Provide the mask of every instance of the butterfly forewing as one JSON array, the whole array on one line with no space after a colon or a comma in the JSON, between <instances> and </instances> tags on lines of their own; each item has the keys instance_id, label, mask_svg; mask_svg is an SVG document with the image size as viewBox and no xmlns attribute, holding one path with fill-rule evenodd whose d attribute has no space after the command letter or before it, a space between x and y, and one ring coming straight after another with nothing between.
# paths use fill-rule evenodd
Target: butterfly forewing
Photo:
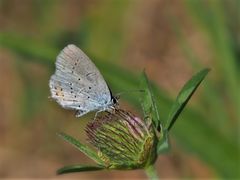
<instances>
[{"instance_id":1,"label":"butterfly forewing","mask_svg":"<svg viewBox=\"0 0 240 180\"><path fill-rule=\"evenodd\" d=\"M99 71L96 67L91 61L79 48L74 45L69 45L63 49L58 56L56 62L56 69L55 74L51 77L49 85L50 85L51 94L52 98L56 100L61 106L68 109L72 109L79 110L78 116L85 114L90 111L106 109L109 106L111 106L111 94L109 89L105 81Z\"/></svg>"}]
</instances>

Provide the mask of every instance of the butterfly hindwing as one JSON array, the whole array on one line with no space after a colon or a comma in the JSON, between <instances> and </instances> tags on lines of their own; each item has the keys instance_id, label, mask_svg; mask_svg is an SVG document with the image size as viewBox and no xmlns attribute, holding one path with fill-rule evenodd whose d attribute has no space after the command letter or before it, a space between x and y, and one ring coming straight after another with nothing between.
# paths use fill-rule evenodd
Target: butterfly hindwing
<instances>
[{"instance_id":1,"label":"butterfly hindwing","mask_svg":"<svg viewBox=\"0 0 240 180\"><path fill-rule=\"evenodd\" d=\"M55 73L51 77L49 85L50 85L51 94L52 98L56 100L61 106L67 109L72 109L79 110L79 116L91 111L106 109L108 106L112 105L111 100L112 96L108 87L100 72L87 56L78 48L74 45L69 45L63 49L58 56L56 62L56 69Z\"/></svg>"}]
</instances>

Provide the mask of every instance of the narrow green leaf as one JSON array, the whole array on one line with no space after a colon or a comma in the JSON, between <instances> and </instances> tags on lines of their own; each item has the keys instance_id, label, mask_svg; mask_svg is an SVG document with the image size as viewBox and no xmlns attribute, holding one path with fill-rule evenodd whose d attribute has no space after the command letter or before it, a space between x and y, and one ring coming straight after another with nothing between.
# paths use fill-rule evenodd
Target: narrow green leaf
<instances>
[{"instance_id":1,"label":"narrow green leaf","mask_svg":"<svg viewBox=\"0 0 240 180\"><path fill-rule=\"evenodd\" d=\"M182 111L189 100L197 88L208 73L211 70L209 69L203 69L192 77L184 86L181 90L172 106L171 110L169 114L167 122L166 127L168 130L169 131Z\"/></svg>"},{"instance_id":2,"label":"narrow green leaf","mask_svg":"<svg viewBox=\"0 0 240 180\"><path fill-rule=\"evenodd\" d=\"M86 155L97 163L99 164L103 164L102 160L98 157L97 153L85 145L82 144L77 140L71 136L68 135L62 132L58 133L57 134L67 142L74 146L75 147L80 151Z\"/></svg>"},{"instance_id":3,"label":"narrow green leaf","mask_svg":"<svg viewBox=\"0 0 240 180\"><path fill-rule=\"evenodd\" d=\"M160 154L168 152L170 149L170 145L168 137L168 131L166 130L162 130L162 135L159 139L157 146L157 154Z\"/></svg>"},{"instance_id":4,"label":"narrow green leaf","mask_svg":"<svg viewBox=\"0 0 240 180\"><path fill-rule=\"evenodd\" d=\"M0 47L8 48L17 53L20 54L26 58L22 58L27 60L27 57L31 59L31 61L34 61L39 62L43 64L54 65L53 61L54 62L59 51L55 48L50 47L46 47L46 44L34 40L29 37L19 35L18 33L2 33L1 31L0 36ZM27 43L22 43L22 42L26 42Z\"/></svg>"},{"instance_id":5,"label":"narrow green leaf","mask_svg":"<svg viewBox=\"0 0 240 180\"><path fill-rule=\"evenodd\" d=\"M102 166L97 166L81 165L69 165L71 166L66 166L61 168L57 170L57 174L60 174L58 175L68 173L78 172L91 171L95 171L104 169L104 167Z\"/></svg>"},{"instance_id":6,"label":"narrow green leaf","mask_svg":"<svg viewBox=\"0 0 240 180\"><path fill-rule=\"evenodd\" d=\"M145 118L147 116L148 116L152 117L154 126L158 130L160 130L161 124L158 110L154 97L151 87L146 74L145 72L142 73L141 82L141 86L140 88L144 90L144 92L141 99L141 103L143 110Z\"/></svg>"}]
</instances>

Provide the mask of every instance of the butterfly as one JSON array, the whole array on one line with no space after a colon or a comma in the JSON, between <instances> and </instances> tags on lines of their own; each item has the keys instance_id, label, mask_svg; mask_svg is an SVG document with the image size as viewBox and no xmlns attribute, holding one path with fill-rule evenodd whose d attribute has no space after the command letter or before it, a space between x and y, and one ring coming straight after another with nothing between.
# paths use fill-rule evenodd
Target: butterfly
<instances>
[{"instance_id":1,"label":"butterfly","mask_svg":"<svg viewBox=\"0 0 240 180\"><path fill-rule=\"evenodd\" d=\"M74 45L70 44L63 49L58 55L55 63L56 67L55 73L51 77L49 83L50 90L52 98L59 104L66 109L76 110L76 116L80 117L90 112L94 111L98 112L107 111L113 111L118 103L117 98L113 96L111 91L108 86L103 77L97 68L94 64L84 52Z\"/></svg>"}]
</instances>

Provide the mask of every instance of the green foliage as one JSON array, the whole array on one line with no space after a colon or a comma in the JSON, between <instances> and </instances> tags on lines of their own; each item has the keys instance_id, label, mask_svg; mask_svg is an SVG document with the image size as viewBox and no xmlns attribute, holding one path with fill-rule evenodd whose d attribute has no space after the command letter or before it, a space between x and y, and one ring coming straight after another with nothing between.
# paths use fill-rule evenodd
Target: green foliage
<instances>
[{"instance_id":1,"label":"green foliage","mask_svg":"<svg viewBox=\"0 0 240 180\"><path fill-rule=\"evenodd\" d=\"M157 154L161 154L169 152L170 148L169 137L168 139L169 134L167 129L162 129L162 132L160 138L159 136L159 140L157 146Z\"/></svg>"},{"instance_id":2,"label":"green foliage","mask_svg":"<svg viewBox=\"0 0 240 180\"><path fill-rule=\"evenodd\" d=\"M169 114L166 126L164 127L168 129L168 131L169 131L175 122L189 100L207 74L209 71L209 69L204 69L198 73L191 78L184 86L180 92L177 98L173 104L173 105Z\"/></svg>"},{"instance_id":3,"label":"green foliage","mask_svg":"<svg viewBox=\"0 0 240 180\"><path fill-rule=\"evenodd\" d=\"M143 92L145 93L141 94L141 104L143 109L144 115L144 116L149 118L152 119L154 125L156 129L161 130L161 128L160 128L162 123L160 122L159 111L158 107L157 107L153 93L148 80L147 76L144 71L141 78L141 87L139 87L145 91Z\"/></svg>"},{"instance_id":4,"label":"green foliage","mask_svg":"<svg viewBox=\"0 0 240 180\"><path fill-rule=\"evenodd\" d=\"M53 63L56 59L56 55L58 52L56 48L50 48L46 47L44 43L34 40L26 36L21 35L17 33L7 33L3 32L1 33L0 34L0 47L8 48L9 49L16 53L17 53L23 57L22 59L25 60L34 61L38 63L51 65L53 68ZM25 42L27 43L22 43Z\"/></svg>"},{"instance_id":5,"label":"green foliage","mask_svg":"<svg viewBox=\"0 0 240 180\"><path fill-rule=\"evenodd\" d=\"M95 151L91 150L90 148L85 145L80 143L79 141L72 137L62 132L57 134L67 142L74 146L75 147L80 151L96 162L96 163L101 164L102 162L102 161L98 156Z\"/></svg>"},{"instance_id":6,"label":"green foliage","mask_svg":"<svg viewBox=\"0 0 240 180\"><path fill-rule=\"evenodd\" d=\"M193 94L208 73L210 69L203 69L192 77L183 87L179 93L179 94L172 106L172 107L168 115L168 119L167 120L165 125L164 123L160 121L159 116L159 108L157 108L154 95L153 94L147 77L145 73L143 72L142 78L141 87L144 91L144 95L142 97L142 105L144 113L146 117L151 119L153 123L156 130L157 131L159 131L160 135L159 140L157 144L157 150L158 154L169 150L169 144L168 135L171 128L174 124Z\"/></svg>"},{"instance_id":7,"label":"green foliage","mask_svg":"<svg viewBox=\"0 0 240 180\"><path fill-rule=\"evenodd\" d=\"M57 172L57 174L63 174L76 172L91 171L95 171L104 169L104 167L98 166L81 165L80 165L69 165L71 166L66 166L62 168L60 168Z\"/></svg>"},{"instance_id":8,"label":"green foliage","mask_svg":"<svg viewBox=\"0 0 240 180\"><path fill-rule=\"evenodd\" d=\"M79 26L79 31L77 32L79 41L81 46L84 50L86 49L89 53L94 54L99 58L105 60L117 61L121 58L122 52L124 45L125 40L123 24L124 20L128 15L124 13L127 9L131 2L126 0L103 0L99 4L97 9L91 10L89 14L82 20Z\"/></svg>"},{"instance_id":9,"label":"green foliage","mask_svg":"<svg viewBox=\"0 0 240 180\"><path fill-rule=\"evenodd\" d=\"M185 143L191 144L196 148L200 149L201 158L206 160L206 162L212 165L220 175L226 178L233 178L240 177L239 170L239 165L240 159L238 155L240 144L236 137L237 137L239 133L238 122L240 118L240 106L239 61L239 45L236 41L237 32L236 23L236 19L239 5L237 1L206 1L195 0L197 1L186 0L185 3L186 7L195 23L197 28L203 32L209 43L208 49L212 54L211 60L214 67L211 67L214 76L207 82L203 92L200 96L198 101L202 106L198 107L198 111L201 111L202 120L204 121L205 126L201 126L198 121L198 129L191 129L191 132L187 124L181 124L182 127L188 129L189 133L196 135L202 132L206 132L201 137L197 135L196 140L187 137L183 137L184 133L179 131L183 128L174 129L177 138L192 140ZM180 45L185 53L187 60L191 63L193 68L201 66L201 56L200 58L189 43L187 36L183 33L181 24L176 23L178 20L176 19L174 29L177 33ZM207 143L208 146L205 146L204 137L213 143ZM208 151L205 153L202 147L207 147ZM200 118L198 113L198 115L189 118ZM209 132L205 129L207 128L211 131ZM216 141L221 141L221 143L216 143ZM223 164L219 162L224 162Z\"/></svg>"}]
</instances>

